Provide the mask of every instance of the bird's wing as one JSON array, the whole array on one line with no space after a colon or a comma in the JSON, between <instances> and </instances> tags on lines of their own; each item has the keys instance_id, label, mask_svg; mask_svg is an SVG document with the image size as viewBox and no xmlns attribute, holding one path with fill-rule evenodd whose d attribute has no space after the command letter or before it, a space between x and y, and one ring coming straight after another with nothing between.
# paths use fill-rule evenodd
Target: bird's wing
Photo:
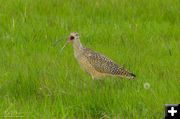
<instances>
[{"instance_id":1,"label":"bird's wing","mask_svg":"<svg viewBox=\"0 0 180 119\"><path fill-rule=\"evenodd\" d=\"M110 59L106 57L105 56L93 51L90 49L86 48L84 54L87 58L89 63L94 67L96 71L103 73L105 73L115 75L123 75L123 73L126 74L126 70L122 67L120 67Z\"/></svg>"}]
</instances>

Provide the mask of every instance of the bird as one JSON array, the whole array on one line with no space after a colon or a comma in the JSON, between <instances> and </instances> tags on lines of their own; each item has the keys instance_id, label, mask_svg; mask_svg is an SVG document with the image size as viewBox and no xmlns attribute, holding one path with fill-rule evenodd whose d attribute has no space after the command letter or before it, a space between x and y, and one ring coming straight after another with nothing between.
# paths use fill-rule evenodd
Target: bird
<instances>
[{"instance_id":1,"label":"bird","mask_svg":"<svg viewBox=\"0 0 180 119\"><path fill-rule=\"evenodd\" d=\"M79 64L87 73L91 75L92 79L99 79L107 77L116 77L130 79L135 79L136 75L126 69L122 66L119 65L109 58L104 55L90 49L82 45L81 43L79 34L76 32L72 32L68 38L67 42L64 45L61 50L62 51L67 45L72 43L73 45L74 55L77 60Z\"/></svg>"}]
</instances>

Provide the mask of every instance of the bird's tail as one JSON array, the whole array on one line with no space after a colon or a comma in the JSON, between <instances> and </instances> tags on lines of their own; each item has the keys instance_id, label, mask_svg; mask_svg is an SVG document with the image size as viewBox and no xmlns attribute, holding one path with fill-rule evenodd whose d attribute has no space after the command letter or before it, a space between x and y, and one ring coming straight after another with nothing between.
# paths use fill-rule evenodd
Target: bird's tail
<instances>
[{"instance_id":1,"label":"bird's tail","mask_svg":"<svg viewBox=\"0 0 180 119\"><path fill-rule=\"evenodd\" d=\"M136 75L126 70L123 70L122 72L121 70L120 77L125 78L131 79L135 79Z\"/></svg>"},{"instance_id":2,"label":"bird's tail","mask_svg":"<svg viewBox=\"0 0 180 119\"><path fill-rule=\"evenodd\" d=\"M129 73L127 76L127 78L131 79L135 79L136 77L136 75L132 73Z\"/></svg>"}]
</instances>

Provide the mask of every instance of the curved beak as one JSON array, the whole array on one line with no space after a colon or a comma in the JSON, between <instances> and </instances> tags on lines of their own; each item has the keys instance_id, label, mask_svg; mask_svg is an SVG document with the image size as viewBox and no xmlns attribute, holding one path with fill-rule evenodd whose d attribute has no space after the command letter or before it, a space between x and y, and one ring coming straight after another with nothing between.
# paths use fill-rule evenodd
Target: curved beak
<instances>
[{"instance_id":1,"label":"curved beak","mask_svg":"<svg viewBox=\"0 0 180 119\"><path fill-rule=\"evenodd\" d=\"M62 52L64 48L68 45L69 42L67 41L61 49L60 53L61 52Z\"/></svg>"}]
</instances>

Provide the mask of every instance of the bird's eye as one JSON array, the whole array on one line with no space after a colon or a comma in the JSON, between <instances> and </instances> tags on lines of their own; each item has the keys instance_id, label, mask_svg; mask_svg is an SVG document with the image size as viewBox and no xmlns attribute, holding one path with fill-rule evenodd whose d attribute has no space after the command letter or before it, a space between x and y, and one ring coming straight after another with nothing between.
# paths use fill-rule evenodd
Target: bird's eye
<instances>
[{"instance_id":1,"label":"bird's eye","mask_svg":"<svg viewBox=\"0 0 180 119\"><path fill-rule=\"evenodd\" d=\"M70 36L70 40L74 40L74 36Z\"/></svg>"}]
</instances>

